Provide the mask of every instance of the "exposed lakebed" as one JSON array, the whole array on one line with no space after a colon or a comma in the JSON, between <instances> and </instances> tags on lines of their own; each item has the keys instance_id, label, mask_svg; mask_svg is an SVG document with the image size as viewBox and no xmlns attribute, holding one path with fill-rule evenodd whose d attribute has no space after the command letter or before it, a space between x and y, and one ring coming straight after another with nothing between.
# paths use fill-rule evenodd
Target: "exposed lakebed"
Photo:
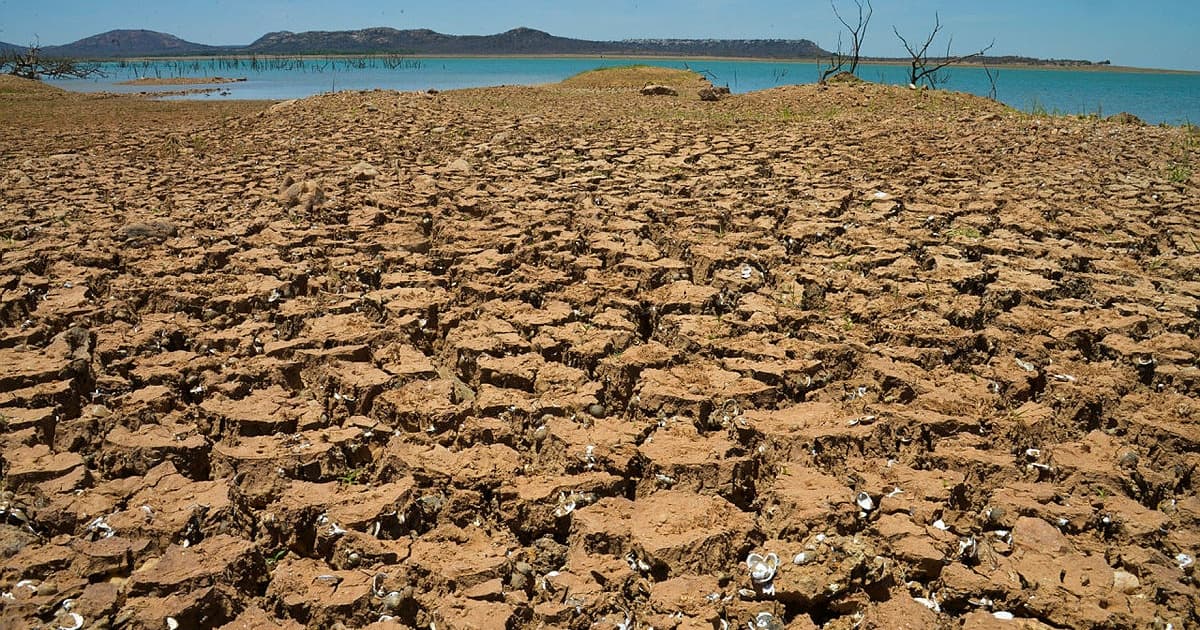
<instances>
[{"instance_id":1,"label":"exposed lakebed","mask_svg":"<svg viewBox=\"0 0 1200 630\"><path fill-rule=\"evenodd\" d=\"M156 628L505 627L805 628L1190 627L1197 623L1194 556L1200 548L1200 505L1193 475L1200 458L1200 255L1195 217L1200 181L1167 168L1193 140L1181 129L1025 115L977 98L866 85L784 88L703 103L683 84L680 97L643 97L592 77L549 88L506 88L423 95L378 91L329 95L238 113L171 117L173 103L79 95L0 95L6 116L23 107L47 118L5 125L0 184L0 448L4 488L0 517L0 626ZM74 124L46 112L91 111Z\"/></svg>"}]
</instances>

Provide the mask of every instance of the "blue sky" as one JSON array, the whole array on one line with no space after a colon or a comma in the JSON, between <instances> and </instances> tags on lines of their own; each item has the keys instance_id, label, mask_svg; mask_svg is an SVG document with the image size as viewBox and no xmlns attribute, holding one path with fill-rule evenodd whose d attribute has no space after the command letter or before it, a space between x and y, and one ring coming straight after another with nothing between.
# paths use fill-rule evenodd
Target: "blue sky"
<instances>
[{"instance_id":1,"label":"blue sky","mask_svg":"<svg viewBox=\"0 0 1200 630\"><path fill-rule=\"evenodd\" d=\"M432 29L450 34L489 34L524 25L558 35L592 39L616 39L646 37L808 38L829 49L837 44L837 26L827 0L609 0L604 2L560 0L516 0L504 2L477 0L436 0L417 3L400 0L270 0L259 2L232 0L74 0L0 0L0 40L24 45L37 36L43 44L61 44L114 28L144 28L168 32L199 43L244 44L271 30L331 30L379 26ZM1200 0L1152 0L1145 2L1104 0L875 0L875 14L863 53L892 57L904 53L890 28L895 25L904 33L919 37L931 26L934 12L939 11L947 33L953 33L956 50L976 49L995 39L994 53L1060 58L1107 59L1122 65L1200 70ZM836 0L842 6L852 8L852 0Z\"/></svg>"}]
</instances>

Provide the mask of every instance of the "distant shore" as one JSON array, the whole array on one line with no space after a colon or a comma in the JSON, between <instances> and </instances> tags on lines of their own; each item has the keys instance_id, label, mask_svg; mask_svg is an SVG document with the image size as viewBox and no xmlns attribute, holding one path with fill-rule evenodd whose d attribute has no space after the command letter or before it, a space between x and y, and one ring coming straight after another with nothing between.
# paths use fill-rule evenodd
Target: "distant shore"
<instances>
[{"instance_id":1,"label":"distant shore","mask_svg":"<svg viewBox=\"0 0 1200 630\"><path fill-rule=\"evenodd\" d=\"M454 54L438 55L386 53L366 53L362 54L242 54L163 56L92 60L101 62L190 61L213 59L328 59L401 57L410 59L604 59L638 61L742 61L790 64L809 64L826 63L828 59L820 58L723 57L717 56L644 55L519 54L483 55ZM1150 74L1200 75L1200 71L1110 65L1007 63L985 64L977 62L965 61L956 65L963 67L1033 70L1061 70ZM910 64L904 59L884 60L860 60L860 66L890 66L905 67Z\"/></svg>"}]
</instances>

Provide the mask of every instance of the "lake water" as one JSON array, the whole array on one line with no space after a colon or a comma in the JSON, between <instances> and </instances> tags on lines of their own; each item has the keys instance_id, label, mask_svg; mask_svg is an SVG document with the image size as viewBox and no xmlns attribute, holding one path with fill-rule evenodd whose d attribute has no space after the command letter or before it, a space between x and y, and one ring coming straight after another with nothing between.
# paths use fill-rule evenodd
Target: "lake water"
<instances>
[{"instance_id":1,"label":"lake water","mask_svg":"<svg viewBox=\"0 0 1200 630\"><path fill-rule=\"evenodd\" d=\"M590 58L286 58L173 60L104 63L107 78L53 81L64 88L81 91L137 92L152 89L178 89L182 87L119 86L115 83L141 77L246 77L246 82L220 85L221 92L188 96L199 99L294 99L329 91L383 88L403 91L552 83L589 69L640 63L675 68L688 68L708 74L715 84L728 85L735 94L792 84L814 83L819 75L818 65L810 62L722 60L641 60ZM1000 68L997 83L997 99L1020 110L1070 114L1114 114L1127 111L1151 123L1200 123L1200 74L1142 73L1094 70ZM946 88L987 96L991 86L982 68L950 68ZM907 65L863 65L858 74L866 80L891 84L907 84Z\"/></svg>"}]
</instances>

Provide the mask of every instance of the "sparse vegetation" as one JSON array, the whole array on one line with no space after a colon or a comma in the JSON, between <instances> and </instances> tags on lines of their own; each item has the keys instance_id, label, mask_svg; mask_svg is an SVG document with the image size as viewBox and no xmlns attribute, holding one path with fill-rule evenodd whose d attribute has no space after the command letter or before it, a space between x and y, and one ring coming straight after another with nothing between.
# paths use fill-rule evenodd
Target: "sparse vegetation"
<instances>
[{"instance_id":1,"label":"sparse vegetation","mask_svg":"<svg viewBox=\"0 0 1200 630\"><path fill-rule=\"evenodd\" d=\"M1200 145L1200 141L1195 133L1190 133L1179 146L1177 156L1168 163L1166 177L1171 183L1182 184L1190 180L1193 174L1193 154Z\"/></svg>"}]
</instances>

